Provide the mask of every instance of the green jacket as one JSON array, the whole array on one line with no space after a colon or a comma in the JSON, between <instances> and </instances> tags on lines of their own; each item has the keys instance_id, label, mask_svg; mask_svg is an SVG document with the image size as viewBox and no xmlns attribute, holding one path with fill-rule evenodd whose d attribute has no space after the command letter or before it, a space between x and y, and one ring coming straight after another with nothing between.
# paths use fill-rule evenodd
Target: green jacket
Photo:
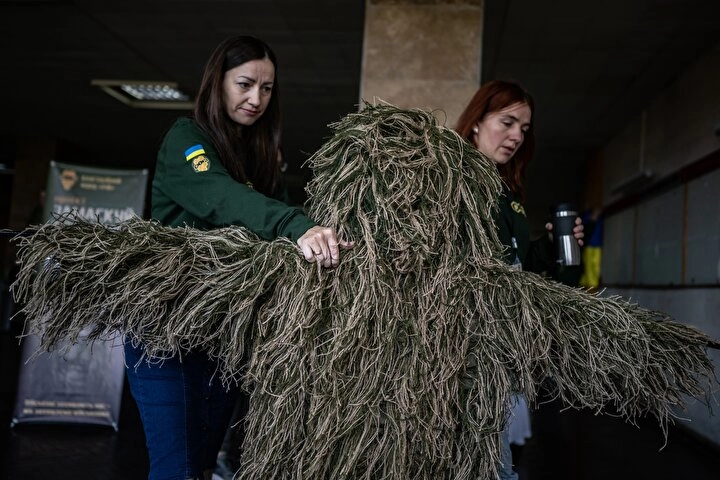
<instances>
[{"instance_id":1,"label":"green jacket","mask_svg":"<svg viewBox=\"0 0 720 480\"><path fill-rule=\"evenodd\" d=\"M519 198L514 195L509 189L505 188L499 200L499 209L496 213L495 220L500 241L506 246L504 259L509 264L513 264L516 253L521 262L523 270L539 273L545 271L551 272L554 267L554 262L552 244L546 234L535 240L530 242L530 230L524 207ZM512 237L515 237L518 245L517 252L512 246Z\"/></svg>"},{"instance_id":2,"label":"green jacket","mask_svg":"<svg viewBox=\"0 0 720 480\"><path fill-rule=\"evenodd\" d=\"M201 229L209 229L232 225L244 226L266 240L271 240L277 237L288 237L295 241L315 224L301 209L292 207L278 200L270 198L233 179L223 166L211 141L190 118L179 118L166 135L158 154L155 174L152 185L152 217L167 226L189 226Z\"/></svg>"}]
</instances>

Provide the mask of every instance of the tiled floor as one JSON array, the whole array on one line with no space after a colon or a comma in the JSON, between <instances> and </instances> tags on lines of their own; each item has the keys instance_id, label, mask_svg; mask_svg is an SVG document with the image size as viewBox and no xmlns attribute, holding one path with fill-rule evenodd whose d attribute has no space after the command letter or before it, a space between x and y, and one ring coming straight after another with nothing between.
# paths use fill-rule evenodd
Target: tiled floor
<instances>
[{"instance_id":1,"label":"tiled floor","mask_svg":"<svg viewBox=\"0 0 720 480\"><path fill-rule=\"evenodd\" d=\"M655 422L643 419L638 429L610 416L595 416L591 412L559 411L558 405L548 404L538 409L533 418L534 436L519 454L520 480L622 480L627 479L686 480L716 480L720 478L720 449L705 443L680 428L671 428L666 447L662 450L665 438ZM148 460L144 445L144 437L135 405L125 390L118 433L104 427L49 425L21 425L12 429L8 428L13 401L19 351L10 333L2 333L0 340L0 442L0 480L141 480L146 477Z\"/></svg>"}]
</instances>

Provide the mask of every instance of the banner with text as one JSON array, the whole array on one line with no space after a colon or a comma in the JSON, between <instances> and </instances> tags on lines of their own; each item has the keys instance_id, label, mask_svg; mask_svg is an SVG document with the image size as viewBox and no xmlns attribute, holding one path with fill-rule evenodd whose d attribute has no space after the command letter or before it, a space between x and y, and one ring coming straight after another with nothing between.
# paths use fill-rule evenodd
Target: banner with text
<instances>
[{"instance_id":1,"label":"banner with text","mask_svg":"<svg viewBox=\"0 0 720 480\"><path fill-rule=\"evenodd\" d=\"M22 363L19 375L17 397L11 425L27 422L61 422L102 424L117 428L124 377L124 356L120 335L113 342L98 342L92 345L81 342L62 354L42 353L31 359L39 346L39 337L31 336L23 340ZM148 170L118 170L65 164L52 161L48 177L44 218L49 219L55 214L74 212L85 219L106 223L117 223L143 214Z\"/></svg>"}]
</instances>

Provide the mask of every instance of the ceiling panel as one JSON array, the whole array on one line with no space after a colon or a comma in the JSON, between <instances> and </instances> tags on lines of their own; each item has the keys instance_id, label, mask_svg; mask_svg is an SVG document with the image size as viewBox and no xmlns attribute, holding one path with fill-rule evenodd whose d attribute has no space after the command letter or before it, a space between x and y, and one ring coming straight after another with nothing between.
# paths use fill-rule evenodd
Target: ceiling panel
<instances>
[{"instance_id":1,"label":"ceiling panel","mask_svg":"<svg viewBox=\"0 0 720 480\"><path fill-rule=\"evenodd\" d=\"M73 147L65 148L80 160L119 166L146 164L151 168L158 143L174 118L188 112L140 110L128 108L89 84L95 78L175 81L192 94L196 94L204 65L212 50L223 39L234 34L251 34L267 40L278 56L285 133L300 130L303 135L285 134L288 158L305 158L300 152L314 151L328 133L327 124L354 109L358 101L364 9L364 1L183 1L165 0L109 2L81 0L50 2L0 2L0 32L6 40L0 46L3 64L12 66L12 75L0 75L0 101L6 113L0 121L3 137L54 137Z\"/></svg>"},{"instance_id":2,"label":"ceiling panel","mask_svg":"<svg viewBox=\"0 0 720 480\"><path fill-rule=\"evenodd\" d=\"M109 78L177 81L190 93L196 93L204 63L217 42L230 35L244 33L257 35L272 45L278 55L284 122L285 149L293 170L330 134L327 124L356 109L358 103L365 0L280 0L190 1L172 0L90 1L0 1L0 55L5 69L0 77L0 104L3 108L0 126L3 138L57 137L78 160L121 166L146 164L151 167L159 140L179 112L136 110L121 104L90 85L92 78ZM538 151L531 173L552 182L554 165L571 155L576 160L573 175L581 176L583 158L620 130L687 67L720 40L720 0L608 0L604 2L515 0L485 0L483 78L512 78L524 84L535 96L537 105Z\"/></svg>"}]
</instances>

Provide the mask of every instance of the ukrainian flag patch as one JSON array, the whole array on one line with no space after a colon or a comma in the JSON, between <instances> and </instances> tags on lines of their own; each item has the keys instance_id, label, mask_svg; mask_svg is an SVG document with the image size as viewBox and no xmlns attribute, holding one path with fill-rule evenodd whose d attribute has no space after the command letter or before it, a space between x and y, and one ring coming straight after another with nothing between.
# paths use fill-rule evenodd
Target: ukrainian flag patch
<instances>
[{"instance_id":1,"label":"ukrainian flag patch","mask_svg":"<svg viewBox=\"0 0 720 480\"><path fill-rule=\"evenodd\" d=\"M189 148L185 151L186 161L190 161L191 160L199 155L204 155L205 151L202 145L198 144Z\"/></svg>"}]
</instances>

